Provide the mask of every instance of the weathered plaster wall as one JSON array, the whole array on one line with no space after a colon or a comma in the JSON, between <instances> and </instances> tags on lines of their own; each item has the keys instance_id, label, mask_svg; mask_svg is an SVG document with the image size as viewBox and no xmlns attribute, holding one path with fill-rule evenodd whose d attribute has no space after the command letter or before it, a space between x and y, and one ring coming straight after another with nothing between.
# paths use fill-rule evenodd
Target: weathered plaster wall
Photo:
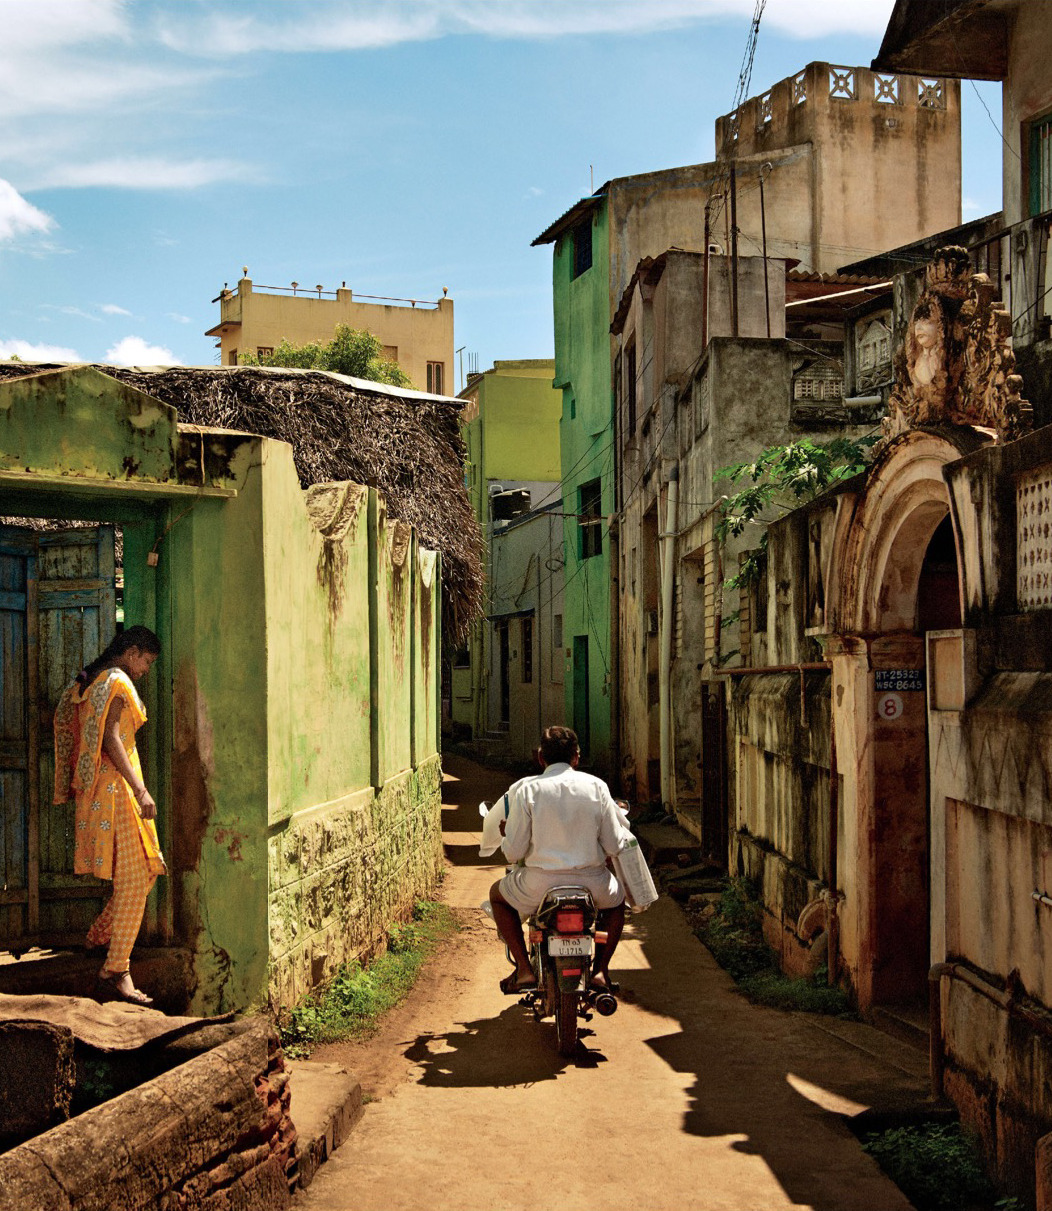
<instances>
[{"instance_id":1,"label":"weathered plaster wall","mask_svg":"<svg viewBox=\"0 0 1052 1211\"><path fill-rule=\"evenodd\" d=\"M1003 156L1003 191L1005 222L1010 225L1019 222L1030 214L1028 161L1030 157L1029 125L1032 121L1046 117L1052 109L1052 84L1047 67L1052 50L1052 32L1043 6L1018 2L1009 17L1008 70L1002 93L1003 128L1006 147Z\"/></svg>"},{"instance_id":2,"label":"weathered plaster wall","mask_svg":"<svg viewBox=\"0 0 1052 1211\"><path fill-rule=\"evenodd\" d=\"M17 515L97 517L124 524L125 620L150 624L162 640L162 656L144 685L150 718L143 748L170 870L151 897L145 932L152 942L185 946L193 953L192 1006L198 1013L237 1009L272 998L286 1005L339 962L382 945L387 926L433 886L440 861L437 699L439 581L436 554L419 549L409 527L386 523L377 493L354 485L320 485L305 502L287 445L248 435L174 427L174 412L92 369L74 369L7 382L0 393L0 470L17 460L20 469L4 484L5 504Z\"/></svg>"},{"instance_id":3,"label":"weathered plaster wall","mask_svg":"<svg viewBox=\"0 0 1052 1211\"><path fill-rule=\"evenodd\" d=\"M757 881L766 911L765 931L789 971L798 971L808 967L807 949L814 937L798 933L800 915L828 884L830 807L829 762L830 675L817 670L801 675L794 673L762 673L734 678L729 710L731 733L735 739L737 803L731 847L731 868Z\"/></svg>"},{"instance_id":4,"label":"weathered plaster wall","mask_svg":"<svg viewBox=\"0 0 1052 1211\"><path fill-rule=\"evenodd\" d=\"M387 520L382 496L356 485L320 485L309 494L310 517L304 509L286 448L278 448L273 459L268 533L273 547L267 567L275 570L267 592L270 680L282 693L270 699L271 771L269 850L269 994L274 1005L289 1006L342 963L376 950L392 921L433 888L440 860L437 710L437 556L419 549L410 527Z\"/></svg>"},{"instance_id":5,"label":"weathered plaster wall","mask_svg":"<svg viewBox=\"0 0 1052 1211\"><path fill-rule=\"evenodd\" d=\"M737 139L731 140L732 114L717 120L716 145L741 162L742 196L738 211L740 229L754 242L760 239L758 190L747 191L764 161L772 164L765 186L769 255L801 257L802 268L830 272L873 249L894 248L932 232L949 229L960 223L960 85L958 80L940 79L926 106L918 104L924 82L921 77L816 62L741 105Z\"/></svg>"},{"instance_id":6,"label":"weathered plaster wall","mask_svg":"<svg viewBox=\"0 0 1052 1211\"><path fill-rule=\"evenodd\" d=\"M162 545L161 557L171 594L171 662L173 671L171 876L175 936L194 951L195 980L194 1005L201 1013L240 1007L262 1000L267 968L267 905L268 749L266 585L263 556L264 524L263 442L259 439L242 439L229 468L239 496L229 501L202 500L174 526Z\"/></svg>"},{"instance_id":7,"label":"weathered plaster wall","mask_svg":"<svg viewBox=\"0 0 1052 1211\"><path fill-rule=\"evenodd\" d=\"M77 476L118 481L143 480L157 484L175 480L176 416L172 408L87 366L71 371L52 371L5 381L0 396L0 469L23 473L71 477L71 488Z\"/></svg>"},{"instance_id":8,"label":"weathered plaster wall","mask_svg":"<svg viewBox=\"0 0 1052 1211\"><path fill-rule=\"evenodd\" d=\"M492 564L490 617L484 623L488 633L487 684L490 728L500 723L500 651L497 622L503 617L509 629L509 711L502 752L517 760L530 761L543 727L565 719L564 674L565 659L563 645L556 645L556 619L563 616L562 577L563 519L558 505L550 511L540 511L517 519L495 531L491 546ZM528 620L532 631L531 678L525 681L524 622Z\"/></svg>"}]
</instances>

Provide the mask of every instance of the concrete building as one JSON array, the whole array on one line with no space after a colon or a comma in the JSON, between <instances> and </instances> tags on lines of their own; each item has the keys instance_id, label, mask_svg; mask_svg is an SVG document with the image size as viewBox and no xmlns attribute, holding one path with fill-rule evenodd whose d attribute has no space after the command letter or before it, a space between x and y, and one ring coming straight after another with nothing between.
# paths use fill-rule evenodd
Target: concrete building
<instances>
[{"instance_id":1,"label":"concrete building","mask_svg":"<svg viewBox=\"0 0 1052 1211\"><path fill-rule=\"evenodd\" d=\"M501 754L526 758L537 742L537 720L541 713L556 723L563 718L562 685L561 631L562 535L559 429L561 394L552 388L553 363L550 359L497 361L492 368L472 378L460 394L467 457L466 482L473 511L486 540L486 617L475 624L467 645L454 655L451 673L451 714L454 722L471 729L474 739L490 736L499 743ZM556 542L553 525L561 531Z\"/></svg>"},{"instance_id":2,"label":"concrete building","mask_svg":"<svg viewBox=\"0 0 1052 1211\"><path fill-rule=\"evenodd\" d=\"M751 460L767 447L806 437L817 441L864 434L877 424L880 396L857 400L844 395L843 319L851 306L888 297L888 285L795 272L787 283L784 261L738 258L735 291L730 258L671 250L639 264L614 318L614 376L619 442L618 509L620 518L619 613L622 782L633 799L665 803L719 863L726 853L728 800L732 790L726 759L723 668L737 657L736 600L726 601L725 582L736 574L739 553L756 543L756 535L718 541L715 532L721 498L732 486L716 478L721 468ZM638 349L646 349L645 367L639 368Z\"/></svg>"},{"instance_id":3,"label":"concrete building","mask_svg":"<svg viewBox=\"0 0 1052 1211\"><path fill-rule=\"evenodd\" d=\"M486 734L497 737L500 755L528 764L544 727L564 719L564 672L566 661L563 645L563 533L562 500L558 498L551 503L493 525L489 542L491 574L485 648Z\"/></svg>"},{"instance_id":4,"label":"concrete building","mask_svg":"<svg viewBox=\"0 0 1052 1211\"><path fill-rule=\"evenodd\" d=\"M885 439L871 469L771 527L766 573L740 644L746 665L734 679L730 725L737 789L732 825L732 866L755 879L764 903L766 933L791 971L826 962L855 993L861 1010L930 1033L935 1093L949 1093L982 1142L990 1168L1012 1194L1048 1208L1052 1110L1047 1073L1052 1070L1049 891L1052 827L1047 792L1052 764L1052 648L1048 526L1052 477L1052 428L1027 432L1032 413L1014 373L1009 317L984 276L973 275L966 251L950 248L929 266L918 289L896 286L896 300L919 298L906 323L903 355L897 358Z\"/></svg>"},{"instance_id":5,"label":"concrete building","mask_svg":"<svg viewBox=\"0 0 1052 1211\"><path fill-rule=\"evenodd\" d=\"M562 392L562 478L567 517L565 627L571 664L566 683L567 715L587 742L590 765L607 774L621 771L616 603L619 560L615 486L618 441L613 430L614 356L610 325L639 262L678 248L703 252L707 244L731 258L765 252L770 258L792 259L804 273L827 273L845 261L844 248L873 249L893 233L910 232L910 239L960 220L959 84L945 79L923 82L908 76L879 77L866 69L815 63L716 122L717 161L611 180L572 207L534 240L534 245L553 244L554 385Z\"/></svg>"},{"instance_id":6,"label":"concrete building","mask_svg":"<svg viewBox=\"0 0 1052 1211\"><path fill-rule=\"evenodd\" d=\"M234 291L224 288L214 301L220 304L220 321L204 334L216 338L221 365L237 365L240 352L263 358L284 340L299 344L330 341L338 324L370 332L381 342L386 359L396 362L407 373L416 389L440 395L452 394L454 363L454 301L446 296L436 301L377 298L356 294L344 285L333 292L317 287L255 287L246 270Z\"/></svg>"}]
</instances>

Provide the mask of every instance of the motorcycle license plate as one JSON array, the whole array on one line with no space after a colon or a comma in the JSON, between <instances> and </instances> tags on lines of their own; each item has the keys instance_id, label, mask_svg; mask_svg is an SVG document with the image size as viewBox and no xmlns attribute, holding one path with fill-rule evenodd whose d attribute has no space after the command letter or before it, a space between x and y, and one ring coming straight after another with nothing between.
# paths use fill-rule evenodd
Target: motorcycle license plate
<instances>
[{"instance_id":1,"label":"motorcycle license plate","mask_svg":"<svg viewBox=\"0 0 1052 1211\"><path fill-rule=\"evenodd\" d=\"M549 954L555 956L590 956L593 952L593 941L590 936L570 937L551 936L548 940Z\"/></svg>"}]
</instances>

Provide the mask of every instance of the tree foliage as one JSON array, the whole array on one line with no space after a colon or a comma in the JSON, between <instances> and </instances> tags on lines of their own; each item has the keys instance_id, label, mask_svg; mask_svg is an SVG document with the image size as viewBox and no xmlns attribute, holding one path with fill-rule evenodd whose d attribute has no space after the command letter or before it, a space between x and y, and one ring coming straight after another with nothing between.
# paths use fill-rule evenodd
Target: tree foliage
<instances>
[{"instance_id":1,"label":"tree foliage","mask_svg":"<svg viewBox=\"0 0 1052 1211\"><path fill-rule=\"evenodd\" d=\"M877 439L875 434L857 439L839 437L823 444L805 438L780 446L766 447L754 461L740 463L721 469L715 477L743 485L723 502L715 532L718 540L724 542L731 536L741 536L752 526L763 527L757 546L745 551L738 576L727 582L730 588L758 579L763 554L767 544L767 527L775 510L786 512L816 497L828 487L865 469L869 451Z\"/></svg>"},{"instance_id":2,"label":"tree foliage","mask_svg":"<svg viewBox=\"0 0 1052 1211\"><path fill-rule=\"evenodd\" d=\"M269 354L261 358L248 354L239 355L239 365L327 370L352 377L369 380L400 387L413 387L412 381L396 362L383 357L383 346L377 337L368 331L353 329L346 325L341 324L336 327L333 339L327 343L311 342L298 346L285 339Z\"/></svg>"}]
</instances>

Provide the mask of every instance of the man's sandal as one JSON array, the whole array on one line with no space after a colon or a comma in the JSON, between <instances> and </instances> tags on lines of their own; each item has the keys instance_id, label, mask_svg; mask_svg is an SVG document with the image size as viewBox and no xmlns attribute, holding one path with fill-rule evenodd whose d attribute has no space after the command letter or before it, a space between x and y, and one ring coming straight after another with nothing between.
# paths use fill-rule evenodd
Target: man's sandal
<instances>
[{"instance_id":1,"label":"man's sandal","mask_svg":"<svg viewBox=\"0 0 1052 1211\"><path fill-rule=\"evenodd\" d=\"M537 989L538 985L535 976L520 983L517 971L513 971L499 982L499 989L506 995L516 995L520 993Z\"/></svg>"}]
</instances>

